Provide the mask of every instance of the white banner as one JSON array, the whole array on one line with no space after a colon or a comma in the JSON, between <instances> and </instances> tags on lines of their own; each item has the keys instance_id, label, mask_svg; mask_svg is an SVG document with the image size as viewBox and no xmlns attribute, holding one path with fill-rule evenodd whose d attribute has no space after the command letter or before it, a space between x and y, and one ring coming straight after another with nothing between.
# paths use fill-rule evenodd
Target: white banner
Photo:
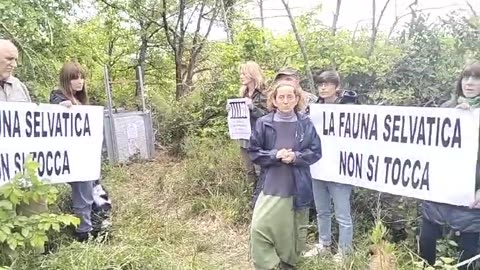
<instances>
[{"instance_id":1,"label":"white banner","mask_svg":"<svg viewBox=\"0 0 480 270\"><path fill-rule=\"evenodd\" d=\"M238 98L236 99L227 99L229 109L228 112L228 123L230 138L233 139L244 139L249 140L251 133L250 116L250 112L248 107L246 103L246 98Z\"/></svg>"},{"instance_id":2,"label":"white banner","mask_svg":"<svg viewBox=\"0 0 480 270\"><path fill-rule=\"evenodd\" d=\"M42 179L47 179L54 183L96 180L100 178L101 162L101 153L103 137L103 107L95 106L75 106L68 108L58 105L26 103L0 102L0 186L12 179L16 173L23 171L23 165L28 155L32 155L34 161L39 163L38 175Z\"/></svg>"},{"instance_id":3,"label":"white banner","mask_svg":"<svg viewBox=\"0 0 480 270\"><path fill-rule=\"evenodd\" d=\"M310 168L314 179L344 183L388 193L455 205L468 205L474 201L476 164L479 141L479 110L466 111L458 109L401 107L354 105L333 105L315 104L310 106L310 116L322 141L323 158Z\"/></svg>"}]
</instances>

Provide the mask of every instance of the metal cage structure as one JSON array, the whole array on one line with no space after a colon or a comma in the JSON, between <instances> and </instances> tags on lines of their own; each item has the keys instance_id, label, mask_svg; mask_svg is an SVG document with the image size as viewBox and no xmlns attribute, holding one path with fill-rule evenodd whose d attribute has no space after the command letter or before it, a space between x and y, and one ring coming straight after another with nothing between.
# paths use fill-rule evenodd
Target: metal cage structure
<instances>
[{"instance_id":1,"label":"metal cage structure","mask_svg":"<svg viewBox=\"0 0 480 270\"><path fill-rule=\"evenodd\" d=\"M144 86L142 76L141 66L137 67L137 80L134 81L140 91L142 103L142 111L130 111L113 109L113 103L111 86L113 82L110 80L108 68L106 65L104 68L104 79L107 98L107 107L104 112L104 141L109 163L112 164L126 163L133 159L148 160L153 159L155 146L154 141L154 135L152 119L152 114L146 107Z\"/></svg>"}]
</instances>

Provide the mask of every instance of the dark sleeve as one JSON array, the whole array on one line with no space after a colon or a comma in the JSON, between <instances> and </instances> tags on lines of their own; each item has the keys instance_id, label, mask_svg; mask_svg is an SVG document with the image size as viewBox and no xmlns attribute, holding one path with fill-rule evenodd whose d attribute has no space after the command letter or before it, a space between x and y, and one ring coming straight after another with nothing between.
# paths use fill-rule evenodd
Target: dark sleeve
<instances>
[{"instance_id":1,"label":"dark sleeve","mask_svg":"<svg viewBox=\"0 0 480 270\"><path fill-rule=\"evenodd\" d=\"M277 165L278 165L282 162L276 157L278 150L276 149L268 150L264 149L264 136L263 131L264 133L263 125L262 121L256 121L256 125L254 130L252 130L252 135L250 139L250 145L248 151L251 159L253 163L257 164L263 167L267 167Z\"/></svg>"},{"instance_id":2,"label":"dark sleeve","mask_svg":"<svg viewBox=\"0 0 480 270\"><path fill-rule=\"evenodd\" d=\"M256 117L254 118L259 118L267 114L268 112L266 104L267 103L267 99L265 95L261 93L258 95L260 95L258 101L253 104L253 107L251 111L252 116Z\"/></svg>"},{"instance_id":3,"label":"dark sleeve","mask_svg":"<svg viewBox=\"0 0 480 270\"><path fill-rule=\"evenodd\" d=\"M357 92L356 92L352 90L345 90L341 93L341 97L339 100L339 104L360 104Z\"/></svg>"},{"instance_id":4,"label":"dark sleeve","mask_svg":"<svg viewBox=\"0 0 480 270\"><path fill-rule=\"evenodd\" d=\"M55 90L50 93L50 103L53 104L58 104L66 100L68 100L67 99L60 90Z\"/></svg>"},{"instance_id":5,"label":"dark sleeve","mask_svg":"<svg viewBox=\"0 0 480 270\"><path fill-rule=\"evenodd\" d=\"M296 157L293 166L308 167L316 162L321 159L322 156L321 141L312 122L309 120L307 131L304 135L309 135L310 144L307 148L301 151L296 151L295 154Z\"/></svg>"},{"instance_id":6,"label":"dark sleeve","mask_svg":"<svg viewBox=\"0 0 480 270\"><path fill-rule=\"evenodd\" d=\"M441 108L454 108L458 105L456 100L452 99L449 100L440 105Z\"/></svg>"}]
</instances>

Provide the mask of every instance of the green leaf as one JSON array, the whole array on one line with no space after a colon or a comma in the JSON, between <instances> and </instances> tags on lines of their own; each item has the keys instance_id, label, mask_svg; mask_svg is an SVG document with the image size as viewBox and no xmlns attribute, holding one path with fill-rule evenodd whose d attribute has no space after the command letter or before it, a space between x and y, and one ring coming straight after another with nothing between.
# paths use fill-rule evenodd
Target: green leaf
<instances>
[{"instance_id":1,"label":"green leaf","mask_svg":"<svg viewBox=\"0 0 480 270\"><path fill-rule=\"evenodd\" d=\"M457 247L458 245L455 241L451 240L448 240L448 244L454 247Z\"/></svg>"},{"instance_id":2,"label":"green leaf","mask_svg":"<svg viewBox=\"0 0 480 270\"><path fill-rule=\"evenodd\" d=\"M5 242L7 238L7 234L3 233L5 232L0 231L0 243L1 243Z\"/></svg>"},{"instance_id":3,"label":"green leaf","mask_svg":"<svg viewBox=\"0 0 480 270\"><path fill-rule=\"evenodd\" d=\"M18 197L22 197L23 195L23 193L20 189L16 188L12 190L12 194L13 194Z\"/></svg>"},{"instance_id":4,"label":"green leaf","mask_svg":"<svg viewBox=\"0 0 480 270\"><path fill-rule=\"evenodd\" d=\"M60 225L56 223L55 223L53 224L52 225L52 229L58 232L60 231Z\"/></svg>"},{"instance_id":5,"label":"green leaf","mask_svg":"<svg viewBox=\"0 0 480 270\"><path fill-rule=\"evenodd\" d=\"M13 204L18 205L20 201L18 196L16 196L13 192L9 195L9 199Z\"/></svg>"},{"instance_id":6,"label":"green leaf","mask_svg":"<svg viewBox=\"0 0 480 270\"><path fill-rule=\"evenodd\" d=\"M13 237L11 237L7 239L7 243L10 248L10 249L15 250L17 248L18 244L17 240Z\"/></svg>"},{"instance_id":7,"label":"green leaf","mask_svg":"<svg viewBox=\"0 0 480 270\"><path fill-rule=\"evenodd\" d=\"M62 215L57 217L57 220L63 224L64 225L76 225L76 226L80 224L80 219L77 217L70 215Z\"/></svg>"},{"instance_id":8,"label":"green leaf","mask_svg":"<svg viewBox=\"0 0 480 270\"><path fill-rule=\"evenodd\" d=\"M440 258L442 261L443 262L446 264L450 264L456 261L455 260L455 259L448 257L440 257Z\"/></svg>"},{"instance_id":9,"label":"green leaf","mask_svg":"<svg viewBox=\"0 0 480 270\"><path fill-rule=\"evenodd\" d=\"M5 200L1 200L0 203L0 208L2 208L8 210L13 210L13 204L9 201Z\"/></svg>"},{"instance_id":10,"label":"green leaf","mask_svg":"<svg viewBox=\"0 0 480 270\"><path fill-rule=\"evenodd\" d=\"M38 229L41 231L48 231L50 229L51 225L52 224L46 223L39 223L38 225Z\"/></svg>"},{"instance_id":11,"label":"green leaf","mask_svg":"<svg viewBox=\"0 0 480 270\"><path fill-rule=\"evenodd\" d=\"M30 240L30 244L34 247L41 247L45 244L46 240L40 235L34 235Z\"/></svg>"},{"instance_id":12,"label":"green leaf","mask_svg":"<svg viewBox=\"0 0 480 270\"><path fill-rule=\"evenodd\" d=\"M3 223L3 221L7 221L11 216L9 213L2 210L0 210L0 223Z\"/></svg>"},{"instance_id":13,"label":"green leaf","mask_svg":"<svg viewBox=\"0 0 480 270\"><path fill-rule=\"evenodd\" d=\"M1 231L6 234L9 235L11 234L11 230L6 224L1 227L0 228Z\"/></svg>"},{"instance_id":14,"label":"green leaf","mask_svg":"<svg viewBox=\"0 0 480 270\"><path fill-rule=\"evenodd\" d=\"M28 160L27 159L25 168L30 171L35 171L39 168L39 164L30 160Z\"/></svg>"},{"instance_id":15,"label":"green leaf","mask_svg":"<svg viewBox=\"0 0 480 270\"><path fill-rule=\"evenodd\" d=\"M30 229L26 227L22 228L21 232L22 236L25 236L23 237L28 238L30 235Z\"/></svg>"}]
</instances>

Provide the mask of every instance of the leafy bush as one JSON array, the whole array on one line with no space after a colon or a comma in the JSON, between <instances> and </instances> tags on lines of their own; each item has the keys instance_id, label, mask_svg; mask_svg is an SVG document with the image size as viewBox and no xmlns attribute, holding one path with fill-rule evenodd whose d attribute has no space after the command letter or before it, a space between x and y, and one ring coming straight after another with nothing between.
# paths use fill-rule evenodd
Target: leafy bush
<instances>
[{"instance_id":1,"label":"leafy bush","mask_svg":"<svg viewBox=\"0 0 480 270\"><path fill-rule=\"evenodd\" d=\"M157 138L161 144L169 150L170 154L184 156L184 152L182 146L188 136L215 137L225 138L228 131L226 121L226 117L227 113L225 107L227 97L225 93L213 91L210 87L205 89L197 91L179 101L170 101L159 95L152 95L153 118L154 124L158 131Z\"/></svg>"},{"instance_id":2,"label":"leafy bush","mask_svg":"<svg viewBox=\"0 0 480 270\"><path fill-rule=\"evenodd\" d=\"M26 251L42 249L48 240L48 232L51 230L59 232L61 227L71 225L79 225L79 219L70 215L61 215L45 213L37 214L24 213L21 208L29 205L46 203L51 204L55 202L58 192L54 186L47 184L39 179L37 175L38 164L28 159L24 166L25 172L19 173L8 183L0 187L0 247L4 252L1 254L8 253L14 256L14 251L20 248ZM9 259L4 256L0 258L0 264L6 264Z\"/></svg>"}]
</instances>

